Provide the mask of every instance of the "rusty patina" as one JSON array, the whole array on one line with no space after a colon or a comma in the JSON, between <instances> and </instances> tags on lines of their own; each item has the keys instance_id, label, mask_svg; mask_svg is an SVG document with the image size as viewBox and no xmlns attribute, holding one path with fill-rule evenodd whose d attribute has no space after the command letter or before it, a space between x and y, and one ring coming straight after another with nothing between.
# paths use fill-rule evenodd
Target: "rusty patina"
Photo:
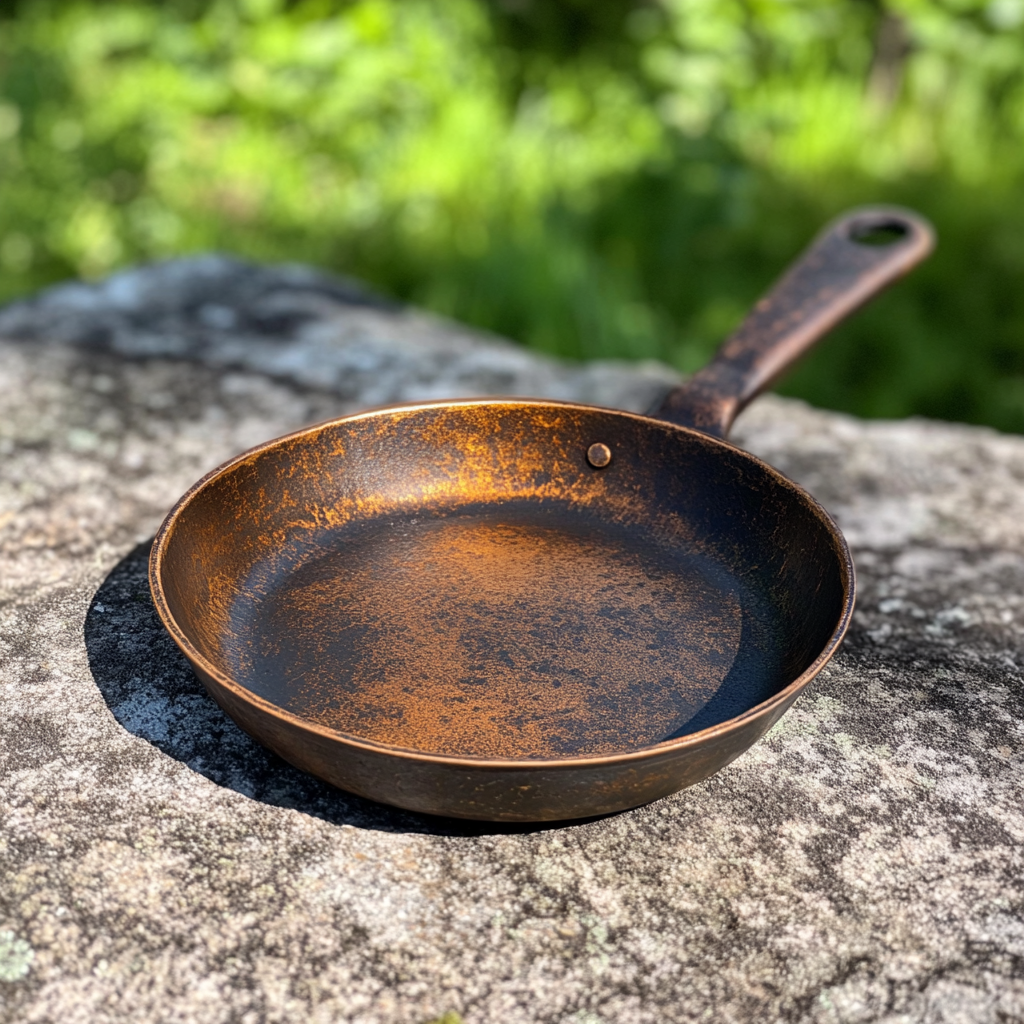
<instances>
[{"instance_id":1,"label":"rusty patina","mask_svg":"<svg viewBox=\"0 0 1024 1024\"><path fill-rule=\"evenodd\" d=\"M196 483L169 514L152 548L151 587L161 618L218 703L249 733L298 767L360 795L431 814L510 821L557 820L605 813L644 803L699 781L724 766L766 732L839 647L853 610L854 577L848 549L837 527L811 496L765 464L722 439L736 412L833 323L923 257L932 244L928 225L903 210L857 211L828 229L705 370L668 398L653 418L577 404L521 400L486 400L422 404L368 412L320 424L249 450ZM898 238L887 247L859 244L858 232L878 224L896 226Z\"/></svg>"}]
</instances>

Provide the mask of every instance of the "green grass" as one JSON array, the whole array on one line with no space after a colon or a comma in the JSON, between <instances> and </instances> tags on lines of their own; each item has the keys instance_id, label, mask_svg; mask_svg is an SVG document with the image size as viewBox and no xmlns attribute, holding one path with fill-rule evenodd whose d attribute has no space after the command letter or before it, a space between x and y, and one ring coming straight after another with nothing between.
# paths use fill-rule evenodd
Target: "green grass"
<instances>
[{"instance_id":1,"label":"green grass","mask_svg":"<svg viewBox=\"0 0 1024 1024\"><path fill-rule=\"evenodd\" d=\"M933 260L838 332L787 379L782 389L818 404L871 416L926 415L1024 429L1024 0L893 0L888 5L827 0L677 0L621 6L586 0L499 5L477 0L133 2L52 3L24 0L0 6L0 297L10 298L71 276L96 277L128 263L214 249L266 260L301 260L361 276L383 291L565 356L661 359L694 370L822 223L848 205L885 200L915 206L935 221L941 242Z\"/></svg>"}]
</instances>

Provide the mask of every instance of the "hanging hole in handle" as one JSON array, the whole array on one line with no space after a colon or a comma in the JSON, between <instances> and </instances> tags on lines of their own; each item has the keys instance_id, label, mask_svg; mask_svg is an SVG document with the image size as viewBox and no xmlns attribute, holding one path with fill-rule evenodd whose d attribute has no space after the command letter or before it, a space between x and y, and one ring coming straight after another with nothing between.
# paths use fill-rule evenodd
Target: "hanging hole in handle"
<instances>
[{"instance_id":1,"label":"hanging hole in handle","mask_svg":"<svg viewBox=\"0 0 1024 1024\"><path fill-rule=\"evenodd\" d=\"M857 222L851 225L849 232L850 239L859 244L878 247L891 245L906 238L911 233L908 224L895 219L873 220Z\"/></svg>"}]
</instances>

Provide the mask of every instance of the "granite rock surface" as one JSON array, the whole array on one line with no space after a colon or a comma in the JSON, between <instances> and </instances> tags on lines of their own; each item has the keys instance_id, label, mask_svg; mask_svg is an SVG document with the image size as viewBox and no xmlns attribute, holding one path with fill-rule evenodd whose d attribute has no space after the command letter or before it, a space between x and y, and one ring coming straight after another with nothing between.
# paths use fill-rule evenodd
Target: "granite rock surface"
<instances>
[{"instance_id":1,"label":"granite rock surface","mask_svg":"<svg viewBox=\"0 0 1024 1024\"><path fill-rule=\"evenodd\" d=\"M733 438L809 488L837 518L852 544L860 581L859 611L841 654L763 742L704 784L632 812L584 823L510 828L421 817L344 794L292 769L249 740L210 700L156 620L145 581L147 543L170 505L198 476L241 449L306 423L363 407L413 399L499 393L573 398L642 411L673 383L662 366L564 365L381 300L301 267L258 268L214 257L141 268L96 285L65 285L0 313L0 1021L44 1024L328 1022L371 1024L650 1024L683 1021L980 1024L1024 1019L1024 438L923 421L867 423L766 396L741 418Z\"/></svg>"}]
</instances>

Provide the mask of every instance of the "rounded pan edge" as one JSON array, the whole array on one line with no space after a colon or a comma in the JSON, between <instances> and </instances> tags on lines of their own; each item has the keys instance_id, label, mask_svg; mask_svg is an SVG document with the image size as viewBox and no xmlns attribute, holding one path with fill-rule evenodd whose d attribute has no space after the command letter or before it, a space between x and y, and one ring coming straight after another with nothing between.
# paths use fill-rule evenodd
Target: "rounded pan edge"
<instances>
[{"instance_id":1,"label":"rounded pan edge","mask_svg":"<svg viewBox=\"0 0 1024 1024\"><path fill-rule=\"evenodd\" d=\"M643 804L703 780L730 762L767 732L836 652L848 628L855 601L855 575L848 547L835 522L813 497L769 465L732 444L692 429L637 414L577 403L524 399L480 399L393 406L332 419L266 442L236 456L204 476L181 497L165 519L154 540L149 563L150 589L160 619L219 705L250 735L291 763L343 789L390 804L425 813L484 820L519 821L560 820L608 813ZM624 417L658 429L690 435L704 443L738 453L797 496L825 528L833 542L840 567L843 598L839 619L822 651L796 679L764 701L733 718L682 737L624 752L553 759L488 759L432 753L376 743L309 722L250 692L207 660L176 621L166 600L162 577L165 555L181 514L210 482L283 442L376 416L480 405L531 409L556 408Z\"/></svg>"}]
</instances>

